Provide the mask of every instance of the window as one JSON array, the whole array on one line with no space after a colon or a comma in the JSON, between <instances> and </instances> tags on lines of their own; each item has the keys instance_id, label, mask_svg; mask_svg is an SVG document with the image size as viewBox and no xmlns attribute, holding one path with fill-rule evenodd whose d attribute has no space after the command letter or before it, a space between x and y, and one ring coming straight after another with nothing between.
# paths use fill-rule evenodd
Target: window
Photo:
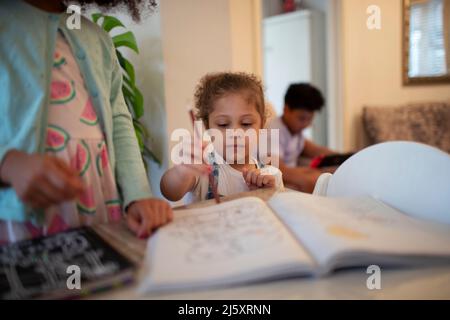
<instances>
[{"instance_id":1,"label":"window","mask_svg":"<svg viewBox=\"0 0 450 320\"><path fill-rule=\"evenodd\" d=\"M447 74L446 54L444 36L444 5L443 0L415 0L411 2L409 53L410 51L409 68L409 77L414 77L441 76Z\"/></svg>"}]
</instances>

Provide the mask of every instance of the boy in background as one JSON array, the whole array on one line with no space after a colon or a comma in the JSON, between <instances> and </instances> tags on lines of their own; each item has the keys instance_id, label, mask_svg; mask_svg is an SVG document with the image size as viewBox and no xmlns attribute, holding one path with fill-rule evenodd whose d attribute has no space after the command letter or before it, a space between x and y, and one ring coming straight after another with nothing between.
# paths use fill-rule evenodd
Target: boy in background
<instances>
[{"instance_id":1,"label":"boy in background","mask_svg":"<svg viewBox=\"0 0 450 320\"><path fill-rule=\"evenodd\" d=\"M279 167L282 172L284 184L288 187L304 192L312 193L317 179L324 171L312 168L298 166L299 157L313 158L337 153L323 146L318 145L307 139L303 135L303 130L310 126L314 118L316 112L320 111L324 104L324 99L320 91L312 85L304 83L290 84L285 96L283 115L274 119L268 124L268 129L279 129L279 145L280 149L279 160Z\"/></svg>"}]
</instances>

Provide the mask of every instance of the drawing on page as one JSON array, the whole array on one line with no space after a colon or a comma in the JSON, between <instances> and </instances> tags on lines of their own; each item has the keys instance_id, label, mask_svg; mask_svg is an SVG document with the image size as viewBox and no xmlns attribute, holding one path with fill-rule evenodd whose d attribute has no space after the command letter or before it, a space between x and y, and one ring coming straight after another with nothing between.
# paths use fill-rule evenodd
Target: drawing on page
<instances>
[{"instance_id":1,"label":"drawing on page","mask_svg":"<svg viewBox=\"0 0 450 320\"><path fill-rule=\"evenodd\" d=\"M260 204L247 202L225 208L222 208L212 213L205 213L183 217L174 221L170 232L171 236L178 239L188 246L185 258L187 263L198 263L214 261L221 261L266 249L283 241L283 236L278 225L263 211L268 210Z\"/></svg>"},{"instance_id":2,"label":"drawing on page","mask_svg":"<svg viewBox=\"0 0 450 320\"><path fill-rule=\"evenodd\" d=\"M333 225L329 225L326 229L327 233L334 236L344 238L350 240L364 240L369 238L370 237L366 234L342 225L334 224Z\"/></svg>"}]
</instances>

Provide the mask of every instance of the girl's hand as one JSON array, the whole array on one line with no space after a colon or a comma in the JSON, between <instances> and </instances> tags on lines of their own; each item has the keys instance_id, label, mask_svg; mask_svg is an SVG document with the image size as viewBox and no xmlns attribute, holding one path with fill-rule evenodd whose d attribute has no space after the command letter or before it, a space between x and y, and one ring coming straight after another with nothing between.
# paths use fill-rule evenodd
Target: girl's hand
<instances>
[{"instance_id":1,"label":"girl's hand","mask_svg":"<svg viewBox=\"0 0 450 320\"><path fill-rule=\"evenodd\" d=\"M152 231L164 225L173 220L173 212L168 202L158 199L145 199L133 202L128 207L126 219L128 226L139 238L146 238L150 236Z\"/></svg>"},{"instance_id":2,"label":"girl's hand","mask_svg":"<svg viewBox=\"0 0 450 320\"><path fill-rule=\"evenodd\" d=\"M255 189L264 187L271 188L275 187L275 185L276 181L275 176L261 173L260 169L252 168L254 169L244 169L243 172L243 177L248 186L249 186L250 190L255 190Z\"/></svg>"},{"instance_id":3,"label":"girl's hand","mask_svg":"<svg viewBox=\"0 0 450 320\"><path fill-rule=\"evenodd\" d=\"M51 156L35 154L28 154L15 150L7 152L0 170L0 180L5 183L11 185L22 202L36 209L44 209L61 203L65 201L72 200L81 195L84 189L82 181L76 171L72 169L62 160Z\"/></svg>"},{"instance_id":4,"label":"girl's hand","mask_svg":"<svg viewBox=\"0 0 450 320\"><path fill-rule=\"evenodd\" d=\"M206 175L210 173L212 169L211 170L211 165L207 164L207 159L205 159L205 150L210 146L209 142L202 141L201 145L197 144L196 146L193 142L191 144L187 144L183 146L183 152L186 152L186 156L182 158L187 160L176 167L180 174L187 172L189 172L195 175Z\"/></svg>"},{"instance_id":5,"label":"girl's hand","mask_svg":"<svg viewBox=\"0 0 450 320\"><path fill-rule=\"evenodd\" d=\"M204 158L209 143L206 142L194 144L190 142L185 142L182 147L183 157L180 161L176 161L176 165L165 172L161 179L160 184L161 191L165 198L172 201L178 201L188 192L193 190L198 177L202 175L207 175L211 173L212 167L207 163L207 159ZM197 148L195 152L193 148Z\"/></svg>"}]
</instances>

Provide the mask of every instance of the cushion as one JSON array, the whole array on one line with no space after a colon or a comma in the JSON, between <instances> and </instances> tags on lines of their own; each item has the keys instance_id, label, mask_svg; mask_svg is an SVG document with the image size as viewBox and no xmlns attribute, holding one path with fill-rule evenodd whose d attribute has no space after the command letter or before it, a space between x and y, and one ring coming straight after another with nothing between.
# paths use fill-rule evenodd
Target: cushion
<instances>
[{"instance_id":1,"label":"cushion","mask_svg":"<svg viewBox=\"0 0 450 320\"><path fill-rule=\"evenodd\" d=\"M371 144L388 141L397 140L401 140L421 142L433 146L450 153L450 103L442 102L432 102L428 103L418 103L406 105L398 107L376 107L368 106L363 108L363 123Z\"/></svg>"}]
</instances>

